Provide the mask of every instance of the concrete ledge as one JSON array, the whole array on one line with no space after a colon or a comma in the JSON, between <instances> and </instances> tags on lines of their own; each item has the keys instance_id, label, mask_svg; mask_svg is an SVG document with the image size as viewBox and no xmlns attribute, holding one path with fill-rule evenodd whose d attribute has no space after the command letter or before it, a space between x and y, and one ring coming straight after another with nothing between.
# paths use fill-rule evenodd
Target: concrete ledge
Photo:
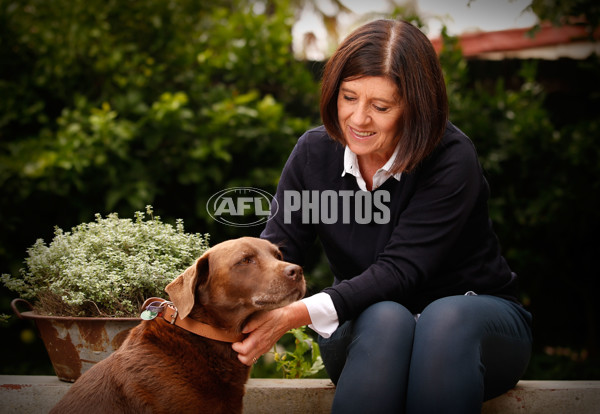
<instances>
[{"instance_id":1,"label":"concrete ledge","mask_svg":"<svg viewBox=\"0 0 600 414\"><path fill-rule=\"evenodd\" d=\"M310 379L293 380L277 379L250 379L246 387L246 394L244 398L244 414L270 414L280 412L288 414L312 414L329 413L335 389L330 380ZM0 414L46 414L62 397L72 384L61 381L56 376L22 376L0 375Z\"/></svg>"},{"instance_id":2,"label":"concrete ledge","mask_svg":"<svg viewBox=\"0 0 600 414\"><path fill-rule=\"evenodd\" d=\"M515 388L500 396L484 403L482 414L491 414L520 413L553 414L568 414L572 413L583 414L596 414L600 412L600 381L520 381Z\"/></svg>"},{"instance_id":3,"label":"concrete ledge","mask_svg":"<svg viewBox=\"0 0 600 414\"><path fill-rule=\"evenodd\" d=\"M499 397L485 403L481 414L508 414L512 413L557 414L571 413L586 414L595 414L599 412L600 402L600 381L521 381L514 389ZM250 379L247 385L244 414L269 414L280 412L291 414L309 413L318 414L329 413L335 389L330 380L310 379L291 380L277 379ZM20 376L0 375L0 412L4 414L46 414L53 405L58 401L71 385L52 376Z\"/></svg>"},{"instance_id":4,"label":"concrete ledge","mask_svg":"<svg viewBox=\"0 0 600 414\"><path fill-rule=\"evenodd\" d=\"M335 390L334 384L330 380L310 379L300 379L296 380L284 379L257 379L251 378L246 385L246 393L244 399L244 414L271 414L275 413L298 414L324 414L330 412Z\"/></svg>"}]
</instances>

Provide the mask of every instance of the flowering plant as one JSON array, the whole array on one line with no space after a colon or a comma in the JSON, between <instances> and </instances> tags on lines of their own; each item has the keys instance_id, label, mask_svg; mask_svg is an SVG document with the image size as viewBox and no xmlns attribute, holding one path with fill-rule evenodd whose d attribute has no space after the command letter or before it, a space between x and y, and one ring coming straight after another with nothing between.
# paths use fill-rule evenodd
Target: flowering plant
<instances>
[{"instance_id":1,"label":"flowering plant","mask_svg":"<svg viewBox=\"0 0 600 414\"><path fill-rule=\"evenodd\" d=\"M160 217L153 215L152 206L146 206L146 212L151 218L146 221L144 213L136 211L134 220L119 218L115 212L103 218L98 213L94 222L80 224L67 233L57 227L52 242L48 245L40 238L28 250L28 256L25 260L26 269L21 269L17 278L4 273L0 279L6 287L18 293L22 298L33 300L34 309L37 313L61 316L114 316L125 317L138 316L139 308L147 297L163 296L165 286L182 272L207 249L209 235L185 234L182 219L177 220L175 226L161 222Z\"/></svg>"}]
</instances>

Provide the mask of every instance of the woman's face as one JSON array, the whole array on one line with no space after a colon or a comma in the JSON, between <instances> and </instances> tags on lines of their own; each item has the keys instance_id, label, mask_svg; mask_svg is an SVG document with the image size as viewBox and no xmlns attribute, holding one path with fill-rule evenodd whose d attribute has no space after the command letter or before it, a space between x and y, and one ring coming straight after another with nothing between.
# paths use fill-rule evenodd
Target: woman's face
<instances>
[{"instance_id":1,"label":"woman's face","mask_svg":"<svg viewBox=\"0 0 600 414\"><path fill-rule=\"evenodd\" d=\"M340 86L337 102L338 118L346 143L357 156L375 157L383 161L382 165L390 158L394 151L400 136L400 130L402 110L397 87L392 81L385 77L364 77L349 81L343 81Z\"/></svg>"}]
</instances>

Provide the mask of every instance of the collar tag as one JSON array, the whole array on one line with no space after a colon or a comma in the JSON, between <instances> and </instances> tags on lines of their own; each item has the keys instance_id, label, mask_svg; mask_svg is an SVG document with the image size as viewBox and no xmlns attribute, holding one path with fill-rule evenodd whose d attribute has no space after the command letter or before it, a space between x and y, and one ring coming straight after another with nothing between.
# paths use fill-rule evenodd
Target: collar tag
<instances>
[{"instance_id":1,"label":"collar tag","mask_svg":"<svg viewBox=\"0 0 600 414\"><path fill-rule=\"evenodd\" d=\"M141 319L146 320L153 320L158 314L158 312L156 312L148 310L144 310L140 315Z\"/></svg>"},{"instance_id":2,"label":"collar tag","mask_svg":"<svg viewBox=\"0 0 600 414\"><path fill-rule=\"evenodd\" d=\"M144 320L152 320L156 318L164 308L167 302L163 301L146 301L145 305L146 305L140 316Z\"/></svg>"}]
</instances>

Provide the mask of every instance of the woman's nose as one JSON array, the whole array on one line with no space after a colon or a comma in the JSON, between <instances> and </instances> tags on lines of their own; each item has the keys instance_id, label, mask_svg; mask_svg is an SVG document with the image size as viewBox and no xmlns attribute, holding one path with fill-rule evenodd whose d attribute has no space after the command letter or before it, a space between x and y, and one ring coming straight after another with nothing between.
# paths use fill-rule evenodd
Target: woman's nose
<instances>
[{"instance_id":1,"label":"woman's nose","mask_svg":"<svg viewBox=\"0 0 600 414\"><path fill-rule=\"evenodd\" d=\"M353 123L356 125L364 125L368 123L370 118L368 111L365 105L357 105L354 109L353 113L351 118Z\"/></svg>"}]
</instances>

